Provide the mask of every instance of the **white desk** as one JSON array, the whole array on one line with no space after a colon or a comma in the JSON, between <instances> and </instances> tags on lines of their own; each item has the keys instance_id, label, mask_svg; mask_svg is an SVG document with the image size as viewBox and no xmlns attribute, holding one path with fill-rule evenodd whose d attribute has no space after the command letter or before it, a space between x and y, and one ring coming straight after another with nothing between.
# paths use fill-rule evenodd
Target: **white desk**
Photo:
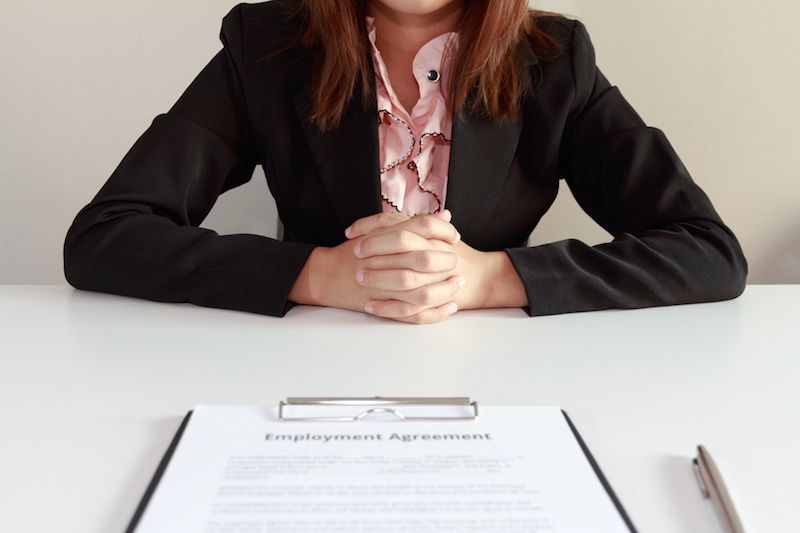
<instances>
[{"instance_id":1,"label":"white desk","mask_svg":"<svg viewBox=\"0 0 800 533\"><path fill-rule=\"evenodd\" d=\"M47 286L0 286L0 532L109 533L122 532L183 415L195 404L273 404L288 395L469 395L486 405L523 404L559 405L570 414L641 533L716 533L721 530L709 502L701 500L689 462L700 441L715 455L749 533L797 531L796 505L800 475L800 286L751 286L741 298L729 302L629 311L611 311L533 318L516 309L459 313L439 325L415 326L376 319L356 313L309 307L294 308L284 319L184 305L168 305Z\"/></svg>"}]
</instances>

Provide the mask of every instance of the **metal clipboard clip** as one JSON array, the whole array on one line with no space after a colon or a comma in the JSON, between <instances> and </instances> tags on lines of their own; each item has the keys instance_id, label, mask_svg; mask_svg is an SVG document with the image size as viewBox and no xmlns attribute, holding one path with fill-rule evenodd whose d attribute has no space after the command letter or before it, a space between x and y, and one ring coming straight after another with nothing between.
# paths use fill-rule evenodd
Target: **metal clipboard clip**
<instances>
[{"instance_id":1,"label":"metal clipboard clip","mask_svg":"<svg viewBox=\"0 0 800 533\"><path fill-rule=\"evenodd\" d=\"M475 420L478 416L478 403L467 397L376 397L289 397L278 403L278 420L288 422L295 421L310 422L355 422L373 415L390 414L400 421L464 421ZM291 415L287 411L310 407L320 407L333 408L333 413L341 413L343 408L357 414L314 416L305 416ZM428 411L432 409L441 409L448 413L459 412L463 414L415 415L421 407ZM396 406L405 406L406 413L401 412Z\"/></svg>"}]
</instances>

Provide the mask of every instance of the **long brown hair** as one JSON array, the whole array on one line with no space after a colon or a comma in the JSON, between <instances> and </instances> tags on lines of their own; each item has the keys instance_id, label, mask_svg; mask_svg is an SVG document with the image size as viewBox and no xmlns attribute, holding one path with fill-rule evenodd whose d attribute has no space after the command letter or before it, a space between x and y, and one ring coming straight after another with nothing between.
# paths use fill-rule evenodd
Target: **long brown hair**
<instances>
[{"instance_id":1,"label":"long brown hair","mask_svg":"<svg viewBox=\"0 0 800 533\"><path fill-rule=\"evenodd\" d=\"M561 44L536 26L536 19L542 16L558 16L557 13L529 9L527 0L464 0L464 9L459 28L459 42L470 44L458 46L453 52L448 86L443 90L450 113L479 112L496 119L509 119L517 116L519 101L532 90L531 76L521 66L521 41L526 39L540 61L561 50ZM300 16L304 21L304 28L299 40L301 46L314 49L311 120L323 131L335 128L339 123L349 100L359 84L362 103L366 108L372 97L371 70L368 55L370 51L365 19L367 0L299 0L290 16Z\"/></svg>"}]
</instances>

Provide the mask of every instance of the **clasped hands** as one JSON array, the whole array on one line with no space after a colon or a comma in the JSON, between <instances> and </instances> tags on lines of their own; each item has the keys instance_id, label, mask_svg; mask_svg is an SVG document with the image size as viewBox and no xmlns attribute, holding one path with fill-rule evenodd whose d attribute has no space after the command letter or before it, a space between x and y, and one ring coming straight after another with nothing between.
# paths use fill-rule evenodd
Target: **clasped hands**
<instances>
[{"instance_id":1,"label":"clasped hands","mask_svg":"<svg viewBox=\"0 0 800 533\"><path fill-rule=\"evenodd\" d=\"M357 220L344 232L348 240L333 248L318 247L313 250L289 297L296 302L363 311L377 316L418 324L437 322L445 319L460 309L522 305L526 302L524 289L505 252L481 252L464 243L456 229L450 222L451 214L446 210L437 214L409 216L399 213L381 213ZM513 293L496 289L504 282L511 282ZM493 297L505 298L505 302Z\"/></svg>"}]
</instances>

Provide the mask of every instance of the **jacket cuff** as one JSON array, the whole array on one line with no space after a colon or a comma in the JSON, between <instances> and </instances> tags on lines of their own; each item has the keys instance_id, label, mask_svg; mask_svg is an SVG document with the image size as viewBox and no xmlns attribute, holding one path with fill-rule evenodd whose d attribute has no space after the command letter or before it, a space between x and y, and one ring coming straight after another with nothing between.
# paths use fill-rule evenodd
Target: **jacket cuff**
<instances>
[{"instance_id":1,"label":"jacket cuff","mask_svg":"<svg viewBox=\"0 0 800 533\"><path fill-rule=\"evenodd\" d=\"M610 308L586 295L581 295L579 276L575 265L564 264L566 257L559 253L559 243L532 247L508 248L504 250L508 255L525 288L528 304L522 309L530 316L541 316L573 312L599 310Z\"/></svg>"},{"instance_id":2,"label":"jacket cuff","mask_svg":"<svg viewBox=\"0 0 800 533\"><path fill-rule=\"evenodd\" d=\"M212 268L200 268L193 277L194 297L192 303L205 306L231 309L279 317L283 317L296 304L288 299L290 291L316 245L303 243L275 241L269 243L261 252L253 255L224 271Z\"/></svg>"}]
</instances>

